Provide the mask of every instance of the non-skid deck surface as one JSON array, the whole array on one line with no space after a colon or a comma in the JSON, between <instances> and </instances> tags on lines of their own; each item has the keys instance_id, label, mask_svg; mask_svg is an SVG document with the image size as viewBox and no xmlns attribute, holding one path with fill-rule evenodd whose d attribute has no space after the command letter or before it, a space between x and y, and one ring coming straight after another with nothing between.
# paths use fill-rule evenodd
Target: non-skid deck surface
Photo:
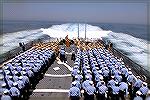
<instances>
[{"instance_id":1,"label":"non-skid deck surface","mask_svg":"<svg viewBox=\"0 0 150 100\"><path fill-rule=\"evenodd\" d=\"M29 98L29 100L68 100L68 93L71 83L72 79L70 71L64 64L60 64L60 62L58 65L58 60L55 60L55 61L48 69L45 74L43 79L39 81L39 82L36 86ZM65 63L71 67L73 67L73 61L71 61L71 56L70 54L67 54L67 63ZM59 67L58 70L53 70L57 67ZM65 50L68 52L69 53L69 50Z\"/></svg>"}]
</instances>

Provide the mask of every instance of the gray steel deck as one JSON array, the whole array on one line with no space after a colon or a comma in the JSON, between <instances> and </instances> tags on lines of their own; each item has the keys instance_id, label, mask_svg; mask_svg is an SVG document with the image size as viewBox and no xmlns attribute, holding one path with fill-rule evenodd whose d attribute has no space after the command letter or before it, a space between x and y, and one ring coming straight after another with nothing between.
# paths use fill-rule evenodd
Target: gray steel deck
<instances>
[{"instance_id":1,"label":"gray steel deck","mask_svg":"<svg viewBox=\"0 0 150 100\"><path fill-rule=\"evenodd\" d=\"M41 80L39 82L36 86L35 88L36 88L32 93L29 98L29 100L68 100L68 93L66 92L34 92L35 90L44 89L56 89L56 90L60 89L69 90L71 84L72 78L71 76L62 77L58 77L46 76L46 74L51 75L66 75L70 74L70 72L65 65L61 64L58 64L56 59L55 61L48 69L45 74L44 78ZM73 61L71 61L71 55L67 54L67 65L70 65L68 66L73 67ZM56 71L52 68L56 68L54 67L59 67L60 69ZM66 50L69 51L71 50Z\"/></svg>"}]
</instances>

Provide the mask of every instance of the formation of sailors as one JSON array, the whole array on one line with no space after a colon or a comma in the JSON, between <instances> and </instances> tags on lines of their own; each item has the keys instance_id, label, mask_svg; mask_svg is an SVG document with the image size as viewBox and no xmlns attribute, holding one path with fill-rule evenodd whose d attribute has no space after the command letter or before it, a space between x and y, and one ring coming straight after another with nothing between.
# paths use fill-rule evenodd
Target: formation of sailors
<instances>
[{"instance_id":1,"label":"formation of sailors","mask_svg":"<svg viewBox=\"0 0 150 100\"><path fill-rule=\"evenodd\" d=\"M121 59L119 59L113 55L107 50L101 46L97 45L94 45L94 46L86 48L79 48L77 51L76 58L75 60L73 69L71 74L73 78L71 86L69 93L69 98L72 100L79 100L83 92L84 98L84 100L94 100L94 95L96 95L96 99L99 100L126 100L127 96L129 100L144 100L150 95L150 91L148 88L147 83L143 81L140 77L140 76L135 77L131 71L131 69L127 66L124 63Z\"/></svg>"},{"instance_id":2,"label":"formation of sailors","mask_svg":"<svg viewBox=\"0 0 150 100\"><path fill-rule=\"evenodd\" d=\"M51 43L47 44L40 44L36 45L27 51L17 56L11 60L4 64L0 70L0 90L1 100L24 100L28 99L28 96L30 92L29 89L32 89L43 76L43 75L47 69L53 62L55 59L55 55L54 50L56 45L53 45L56 43Z\"/></svg>"}]
</instances>

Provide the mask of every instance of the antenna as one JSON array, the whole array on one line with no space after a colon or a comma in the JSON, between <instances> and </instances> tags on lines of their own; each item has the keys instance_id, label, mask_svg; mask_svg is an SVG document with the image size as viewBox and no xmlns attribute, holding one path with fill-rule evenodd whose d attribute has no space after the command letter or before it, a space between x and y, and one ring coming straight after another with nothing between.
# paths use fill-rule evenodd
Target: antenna
<instances>
[{"instance_id":1,"label":"antenna","mask_svg":"<svg viewBox=\"0 0 150 100\"><path fill-rule=\"evenodd\" d=\"M86 38L86 22L85 24L85 40Z\"/></svg>"},{"instance_id":2,"label":"antenna","mask_svg":"<svg viewBox=\"0 0 150 100\"><path fill-rule=\"evenodd\" d=\"M79 22L78 24L78 39L79 37Z\"/></svg>"}]
</instances>

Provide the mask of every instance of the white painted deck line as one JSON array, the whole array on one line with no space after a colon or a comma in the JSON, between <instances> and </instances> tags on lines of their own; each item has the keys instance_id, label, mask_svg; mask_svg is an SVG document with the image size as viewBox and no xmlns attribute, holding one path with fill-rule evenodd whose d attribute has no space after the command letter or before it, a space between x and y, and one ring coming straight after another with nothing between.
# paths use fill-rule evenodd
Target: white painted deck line
<instances>
[{"instance_id":1,"label":"white painted deck line","mask_svg":"<svg viewBox=\"0 0 150 100\"><path fill-rule=\"evenodd\" d=\"M47 92L51 92L62 93L68 93L70 91L67 89L36 89L32 92L45 92L43 93Z\"/></svg>"},{"instance_id":2,"label":"white painted deck line","mask_svg":"<svg viewBox=\"0 0 150 100\"><path fill-rule=\"evenodd\" d=\"M58 57L55 59L59 60L56 62L59 64L63 64L64 65L71 71L74 69L72 68L68 65L65 63L61 62L59 58Z\"/></svg>"},{"instance_id":3,"label":"white painted deck line","mask_svg":"<svg viewBox=\"0 0 150 100\"><path fill-rule=\"evenodd\" d=\"M71 51L70 53L66 52L65 52L65 54L70 55L72 55Z\"/></svg>"},{"instance_id":4,"label":"white painted deck line","mask_svg":"<svg viewBox=\"0 0 150 100\"><path fill-rule=\"evenodd\" d=\"M60 75L55 75L49 74L45 74L45 76L52 77L70 77L71 75L72 74Z\"/></svg>"},{"instance_id":5,"label":"white painted deck line","mask_svg":"<svg viewBox=\"0 0 150 100\"><path fill-rule=\"evenodd\" d=\"M72 68L68 65L65 63L63 64L71 71L74 69Z\"/></svg>"},{"instance_id":6,"label":"white painted deck line","mask_svg":"<svg viewBox=\"0 0 150 100\"><path fill-rule=\"evenodd\" d=\"M56 62L59 64L65 64L63 62L59 61Z\"/></svg>"},{"instance_id":7,"label":"white painted deck line","mask_svg":"<svg viewBox=\"0 0 150 100\"><path fill-rule=\"evenodd\" d=\"M58 67L52 68L56 71L60 69L59 67Z\"/></svg>"}]
</instances>

